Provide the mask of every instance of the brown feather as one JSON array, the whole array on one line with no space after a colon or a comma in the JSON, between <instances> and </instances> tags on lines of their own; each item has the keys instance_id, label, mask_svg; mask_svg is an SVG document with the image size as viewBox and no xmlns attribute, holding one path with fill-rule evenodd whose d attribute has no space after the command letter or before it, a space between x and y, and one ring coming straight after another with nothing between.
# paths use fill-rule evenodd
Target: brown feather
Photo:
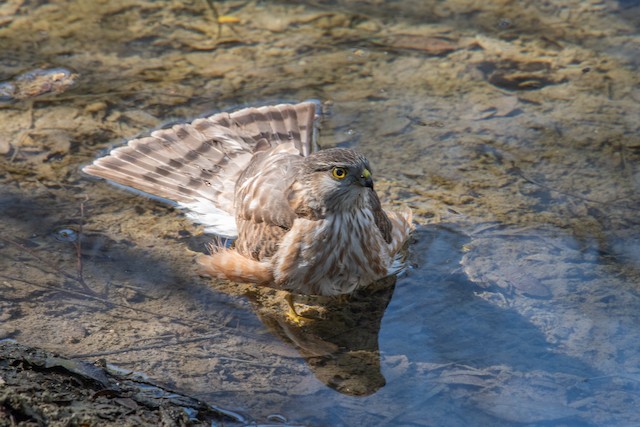
<instances>
[{"instance_id":1,"label":"brown feather","mask_svg":"<svg viewBox=\"0 0 640 427\"><path fill-rule=\"evenodd\" d=\"M383 238L386 243L391 243L392 239L392 232L393 226L389 218L381 206L379 198L376 193L372 190L370 197L371 204L371 208L373 212L375 223Z\"/></svg>"}]
</instances>

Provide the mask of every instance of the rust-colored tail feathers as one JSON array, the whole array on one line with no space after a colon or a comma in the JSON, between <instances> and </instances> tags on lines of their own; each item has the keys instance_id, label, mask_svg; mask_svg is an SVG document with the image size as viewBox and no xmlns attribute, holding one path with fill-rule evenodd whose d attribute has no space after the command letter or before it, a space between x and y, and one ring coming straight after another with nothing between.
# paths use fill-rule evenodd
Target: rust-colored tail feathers
<instances>
[{"instance_id":1,"label":"rust-colored tail feathers","mask_svg":"<svg viewBox=\"0 0 640 427\"><path fill-rule=\"evenodd\" d=\"M210 255L202 255L198 257L197 261L200 266L201 273L217 278L229 280L241 283L254 283L262 285L268 285L274 281L271 262L260 262L240 255L237 251L227 248L225 244L219 241L214 241L209 245Z\"/></svg>"}]
</instances>

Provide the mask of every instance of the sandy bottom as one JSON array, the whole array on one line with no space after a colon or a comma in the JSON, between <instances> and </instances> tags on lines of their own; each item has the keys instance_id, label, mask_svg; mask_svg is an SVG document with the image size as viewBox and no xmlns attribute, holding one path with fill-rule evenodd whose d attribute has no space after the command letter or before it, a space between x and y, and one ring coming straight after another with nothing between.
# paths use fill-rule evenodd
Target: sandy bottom
<instances>
[{"instance_id":1,"label":"sandy bottom","mask_svg":"<svg viewBox=\"0 0 640 427\"><path fill-rule=\"evenodd\" d=\"M218 18L205 2L74 1L34 2L8 0L0 10L0 138L0 337L65 356L79 365L44 372L25 350L4 341L0 378L0 414L29 421L67 422L77 404L97 392L100 404L111 399L114 424L127 418L125 407L147 405L133 397L99 390L112 388L111 382L86 382L81 362L100 360L147 376L150 383L236 414L225 422L337 425L631 425L640 417L639 357L640 210L640 99L638 61L640 9L633 2L595 1L535 2L417 1L213 2ZM418 226L408 253L411 267L403 276L376 284L347 301L299 297L296 305L312 319L297 325L288 320L282 293L233 283L220 283L198 276L194 260L210 238L172 207L85 177L79 168L110 148L163 125L241 106L313 98L324 102L325 114L320 141L323 147L351 146L370 159L378 192L386 206L411 206ZM16 402L35 402L39 389L24 386L30 374L69 375L90 389L50 401L64 409L21 416ZM180 403L164 416L155 410L144 423L178 422L195 407L208 423L203 407ZM35 350L41 362L55 356Z\"/></svg>"}]
</instances>

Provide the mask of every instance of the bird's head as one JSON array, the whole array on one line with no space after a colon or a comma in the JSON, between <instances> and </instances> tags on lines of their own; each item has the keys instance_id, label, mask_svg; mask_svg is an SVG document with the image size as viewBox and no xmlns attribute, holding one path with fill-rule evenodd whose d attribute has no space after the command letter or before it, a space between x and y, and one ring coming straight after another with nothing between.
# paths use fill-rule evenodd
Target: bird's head
<instances>
[{"instance_id":1,"label":"bird's head","mask_svg":"<svg viewBox=\"0 0 640 427\"><path fill-rule=\"evenodd\" d=\"M360 154L353 150L344 148L333 148L316 152L304 158L303 171L303 179L311 189L307 203L326 207L326 212L339 211L350 211L364 208L368 203L373 192L373 182L371 170L368 160Z\"/></svg>"}]
</instances>

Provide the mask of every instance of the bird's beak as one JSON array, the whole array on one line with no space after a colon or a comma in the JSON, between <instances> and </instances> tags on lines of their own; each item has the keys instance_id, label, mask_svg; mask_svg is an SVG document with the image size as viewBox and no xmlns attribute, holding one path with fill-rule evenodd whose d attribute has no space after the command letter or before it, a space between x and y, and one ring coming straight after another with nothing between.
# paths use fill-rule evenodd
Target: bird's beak
<instances>
[{"instance_id":1,"label":"bird's beak","mask_svg":"<svg viewBox=\"0 0 640 427\"><path fill-rule=\"evenodd\" d=\"M365 187L367 187L373 189L373 181L371 173L367 168L365 168L362 173L360 177L360 184Z\"/></svg>"}]
</instances>

